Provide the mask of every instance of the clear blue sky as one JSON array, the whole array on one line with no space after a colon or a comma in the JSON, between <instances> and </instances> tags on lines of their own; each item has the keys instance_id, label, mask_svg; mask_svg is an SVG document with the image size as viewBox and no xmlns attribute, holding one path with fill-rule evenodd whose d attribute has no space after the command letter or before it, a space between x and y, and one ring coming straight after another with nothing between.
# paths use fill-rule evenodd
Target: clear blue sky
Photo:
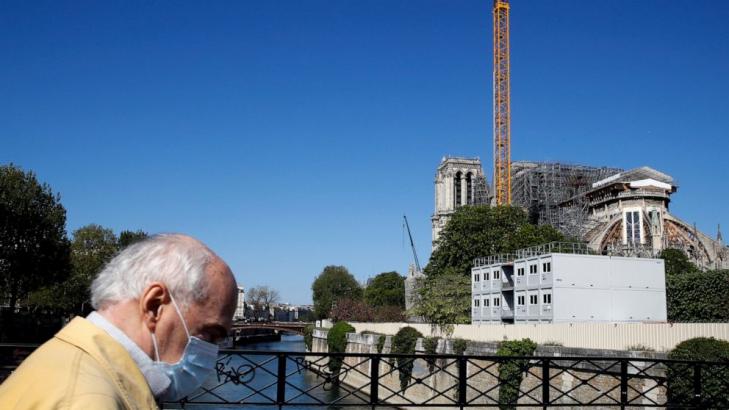
<instances>
[{"instance_id":1,"label":"clear blue sky","mask_svg":"<svg viewBox=\"0 0 729 410\"><path fill-rule=\"evenodd\" d=\"M405 272L412 257L402 235L402 213L410 218L421 261L429 256L434 171L443 155L480 156L491 178L491 1L458 0L298 1L173 1L5 1L0 3L0 163L12 162L33 172L59 192L68 211L68 232L91 222L119 230L181 231L201 238L229 262L242 285L268 285L278 288L286 302L309 303L311 282L326 264L345 264L360 281L386 270ZM729 146L729 2L725 1L512 1L512 157L516 160L548 160L629 168L648 165L675 176L681 186L670 207L675 214L714 236L718 222L729 232L727 153Z\"/></svg>"}]
</instances>

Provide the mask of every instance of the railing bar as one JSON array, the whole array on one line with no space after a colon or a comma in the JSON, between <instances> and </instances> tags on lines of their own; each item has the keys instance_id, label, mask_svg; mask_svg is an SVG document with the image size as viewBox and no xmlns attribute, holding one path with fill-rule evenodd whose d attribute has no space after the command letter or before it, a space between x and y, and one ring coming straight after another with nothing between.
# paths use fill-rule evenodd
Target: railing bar
<instances>
[{"instance_id":1,"label":"railing bar","mask_svg":"<svg viewBox=\"0 0 729 410\"><path fill-rule=\"evenodd\" d=\"M693 395L694 393L693 402L696 407L701 405L702 398L701 377L701 367L699 363L695 363L693 367L694 367L693 382Z\"/></svg>"},{"instance_id":2,"label":"railing bar","mask_svg":"<svg viewBox=\"0 0 729 410\"><path fill-rule=\"evenodd\" d=\"M549 374L550 370L549 365L549 358L544 358L542 364L542 397L543 409L547 410L547 407L550 403L550 381Z\"/></svg>"},{"instance_id":3,"label":"railing bar","mask_svg":"<svg viewBox=\"0 0 729 410\"><path fill-rule=\"evenodd\" d=\"M370 364L371 369L370 372L370 404L374 410L379 402L379 375L380 357L375 357L371 359Z\"/></svg>"}]
</instances>

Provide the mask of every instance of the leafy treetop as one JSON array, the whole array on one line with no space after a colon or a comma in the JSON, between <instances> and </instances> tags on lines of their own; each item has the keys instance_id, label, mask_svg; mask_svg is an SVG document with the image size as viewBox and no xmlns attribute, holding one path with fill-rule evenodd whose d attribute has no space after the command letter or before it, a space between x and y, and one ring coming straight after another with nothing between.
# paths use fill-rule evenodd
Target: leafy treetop
<instances>
[{"instance_id":1,"label":"leafy treetop","mask_svg":"<svg viewBox=\"0 0 729 410\"><path fill-rule=\"evenodd\" d=\"M401 276L395 271L381 273L374 277L364 290L364 299L369 305L374 307L389 306L397 306L404 309L405 305L404 282L405 278Z\"/></svg>"},{"instance_id":2,"label":"leafy treetop","mask_svg":"<svg viewBox=\"0 0 729 410\"><path fill-rule=\"evenodd\" d=\"M362 298L362 290L360 285L351 273L343 266L335 266L331 265L325 267L312 284L314 311L316 318L326 318L335 303L341 299L349 299L358 300Z\"/></svg>"},{"instance_id":3,"label":"leafy treetop","mask_svg":"<svg viewBox=\"0 0 729 410\"><path fill-rule=\"evenodd\" d=\"M420 297L418 304L413 309L412 315L423 317L427 322L440 329L446 336L450 336L454 330L453 324L470 323L470 310L471 290L470 276L463 275L452 268L448 268L444 274L419 279L418 290Z\"/></svg>"},{"instance_id":4,"label":"leafy treetop","mask_svg":"<svg viewBox=\"0 0 729 410\"><path fill-rule=\"evenodd\" d=\"M6 298L10 306L15 306L17 301L38 288L64 280L70 272L70 245L65 231L66 211L60 201L60 196L53 193L49 185L39 183L33 172L26 172L11 164L0 166L0 290L0 297Z\"/></svg>"},{"instance_id":5,"label":"leafy treetop","mask_svg":"<svg viewBox=\"0 0 729 410\"><path fill-rule=\"evenodd\" d=\"M133 231L128 230L124 230L120 232L118 240L120 250L125 248L130 245L145 239L149 237L147 233L141 230Z\"/></svg>"},{"instance_id":6,"label":"leafy treetop","mask_svg":"<svg viewBox=\"0 0 729 410\"><path fill-rule=\"evenodd\" d=\"M682 250L678 249L669 248L662 251L659 258L664 259L666 274L670 276L681 274L686 274L696 272L699 270L693 263L691 263L687 255Z\"/></svg>"},{"instance_id":7,"label":"leafy treetop","mask_svg":"<svg viewBox=\"0 0 729 410\"><path fill-rule=\"evenodd\" d=\"M453 268L458 273L469 276L474 258L503 253L512 253L518 249L554 241L564 241L566 237L554 228L548 225L535 226L529 223L527 213L520 208L509 206L490 207L486 206L465 206L458 209L452 216L441 233L440 237L436 243L437 247L431 256L429 263L423 272L428 276L439 275L445 273L447 268Z\"/></svg>"}]
</instances>

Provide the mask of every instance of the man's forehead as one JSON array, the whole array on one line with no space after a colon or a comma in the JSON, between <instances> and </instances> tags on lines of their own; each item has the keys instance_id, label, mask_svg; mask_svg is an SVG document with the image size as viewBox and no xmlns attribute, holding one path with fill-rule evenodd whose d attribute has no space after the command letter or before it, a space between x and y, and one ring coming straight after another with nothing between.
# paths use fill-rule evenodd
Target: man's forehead
<instances>
[{"instance_id":1,"label":"man's forehead","mask_svg":"<svg viewBox=\"0 0 729 410\"><path fill-rule=\"evenodd\" d=\"M200 306L204 312L199 312L208 319L215 319L226 322L231 322L235 308L237 296L237 285L230 269L222 260L219 259L210 264L207 270L208 280L207 298Z\"/></svg>"}]
</instances>

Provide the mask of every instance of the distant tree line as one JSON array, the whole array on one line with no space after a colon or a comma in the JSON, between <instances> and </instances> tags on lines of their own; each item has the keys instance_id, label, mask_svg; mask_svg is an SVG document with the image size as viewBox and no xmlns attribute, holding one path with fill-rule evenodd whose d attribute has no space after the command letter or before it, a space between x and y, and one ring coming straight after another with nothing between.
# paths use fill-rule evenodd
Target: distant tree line
<instances>
[{"instance_id":1,"label":"distant tree line","mask_svg":"<svg viewBox=\"0 0 729 410\"><path fill-rule=\"evenodd\" d=\"M404 320L405 301L404 296L404 278L396 272L383 272L370 279L367 286L363 288L345 266L326 266L312 284L314 311L315 318L330 318L336 321L346 320L353 321L400 321Z\"/></svg>"},{"instance_id":2,"label":"distant tree line","mask_svg":"<svg viewBox=\"0 0 729 410\"><path fill-rule=\"evenodd\" d=\"M48 184L39 182L35 174L10 164L0 166L0 309L0 341L42 341L52 335L61 325L60 318L64 316L89 313L89 286L95 274L121 249L148 236L144 231L122 231L118 237L109 229L93 223L75 230L69 239L66 232L66 211L61 202L59 194L53 192Z\"/></svg>"}]
</instances>

